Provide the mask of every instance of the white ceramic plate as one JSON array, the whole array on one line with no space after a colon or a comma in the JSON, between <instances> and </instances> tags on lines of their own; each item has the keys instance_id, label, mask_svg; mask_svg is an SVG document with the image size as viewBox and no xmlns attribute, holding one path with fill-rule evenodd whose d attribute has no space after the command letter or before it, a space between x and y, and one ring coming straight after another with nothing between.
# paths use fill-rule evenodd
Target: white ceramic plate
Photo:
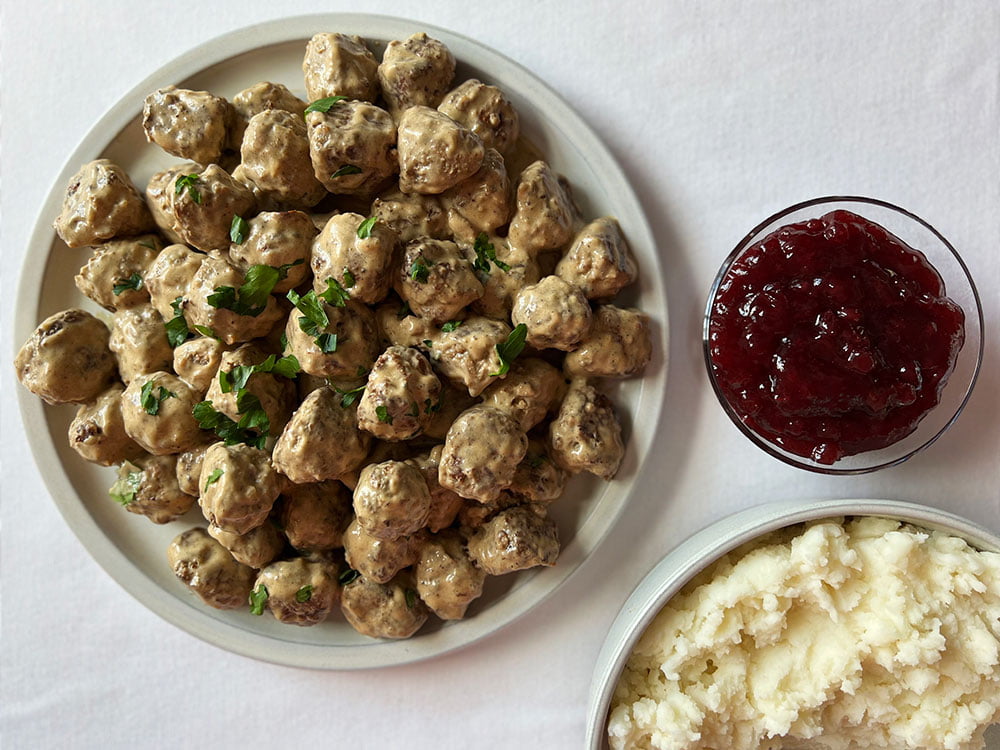
<instances>
[{"instance_id":1,"label":"white ceramic plate","mask_svg":"<svg viewBox=\"0 0 1000 750\"><path fill-rule=\"evenodd\" d=\"M589 694L586 747L590 750L606 750L608 746L606 730L611 701L620 675L634 646L663 606L696 575L721 557L748 542L782 528L820 519L847 516L879 516L901 520L923 528L942 531L962 538L978 549L1000 553L1000 537L977 524L946 511L919 504L890 500L847 500L788 501L764 504L735 513L721 519L687 539L661 559L631 593L610 628L597 660ZM987 748L993 750L998 747L997 727L992 728Z\"/></svg>"},{"instance_id":2,"label":"white ceramic plate","mask_svg":"<svg viewBox=\"0 0 1000 750\"><path fill-rule=\"evenodd\" d=\"M654 333L654 359L645 378L623 383L613 391L627 440L626 459L616 479L608 483L576 477L552 509L564 547L556 567L489 579L484 596L472 606L467 620L450 623L429 622L415 638L400 642L371 640L355 633L338 614L322 625L307 629L282 625L269 616L255 617L246 611L222 612L206 607L174 577L166 561L166 548L175 534L202 520L197 509L181 520L161 527L123 510L106 495L114 472L84 462L67 445L66 432L75 410L71 407L48 408L21 387L18 396L27 437L50 492L64 518L96 561L140 602L170 622L204 640L240 654L294 666L341 669L387 666L423 659L465 646L509 623L552 593L588 557L626 505L633 478L648 455L662 405L666 379L667 313L663 271L650 230L637 199L613 157L589 127L551 88L514 62L468 38L425 24L381 16L328 14L293 18L239 30L197 47L169 63L122 98L87 134L56 180L42 208L21 275L15 318L15 342L23 342L43 318L73 305L99 311L76 291L72 278L87 259L87 249L68 250L51 229L66 184L82 163L104 156L123 166L140 187L158 170L178 161L145 142L139 119L144 95L169 83L229 97L260 80L282 82L304 99L301 64L307 38L323 30L365 36L380 55L385 42L423 30L447 44L459 62L457 80L475 77L503 88L520 112L523 133L570 182L584 217L617 216L636 256L642 277L624 299L651 314Z\"/></svg>"}]
</instances>

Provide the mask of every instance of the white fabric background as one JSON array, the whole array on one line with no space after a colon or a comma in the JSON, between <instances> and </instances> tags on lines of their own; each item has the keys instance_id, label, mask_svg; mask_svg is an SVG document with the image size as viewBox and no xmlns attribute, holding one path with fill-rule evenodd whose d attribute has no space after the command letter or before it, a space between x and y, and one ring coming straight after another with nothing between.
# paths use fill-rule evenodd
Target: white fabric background
<instances>
[{"instance_id":1,"label":"white fabric background","mask_svg":"<svg viewBox=\"0 0 1000 750\"><path fill-rule=\"evenodd\" d=\"M991 0L960 2L726 2L450 2L349 4L294 1L4 2L2 12L2 172L3 330L0 405L2 412L2 741L7 748L193 746L227 748L273 747L580 748L592 668L606 629L633 586L661 555L689 534L732 510L779 498L886 497L936 504L1000 530L1000 260L1000 6ZM338 10L376 12L416 18L474 37L525 65L562 93L608 143L641 196L667 265L672 341L667 406L655 464L645 468L626 514L589 562L549 600L505 630L463 651L413 666L355 673L311 672L255 662L203 644L156 617L130 598L89 558L48 497L28 451L13 395L12 291L38 207L70 152L100 115L139 80L188 48L234 28L286 15ZM906 207L933 223L962 251L981 289L987 321L987 352L982 379L966 412L945 439L903 467L857 478L824 478L783 466L748 443L727 420L710 392L700 352L700 313L715 270L730 248L758 221L784 206L813 196L836 193L873 195Z\"/></svg>"}]
</instances>

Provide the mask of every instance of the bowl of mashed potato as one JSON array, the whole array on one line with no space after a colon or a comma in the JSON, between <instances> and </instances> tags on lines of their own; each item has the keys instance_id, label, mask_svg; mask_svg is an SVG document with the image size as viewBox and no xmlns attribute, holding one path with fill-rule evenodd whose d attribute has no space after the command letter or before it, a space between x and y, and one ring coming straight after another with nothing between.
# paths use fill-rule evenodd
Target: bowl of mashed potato
<instances>
[{"instance_id":1,"label":"bowl of mashed potato","mask_svg":"<svg viewBox=\"0 0 1000 750\"><path fill-rule=\"evenodd\" d=\"M919 750L934 748L965 750L995 746L1000 712L1000 537L964 519L931 507L889 500L839 500L768 504L728 516L690 538L660 561L629 597L612 626L598 659L591 691L587 733L588 748L679 750L710 749L806 748Z\"/></svg>"}]
</instances>

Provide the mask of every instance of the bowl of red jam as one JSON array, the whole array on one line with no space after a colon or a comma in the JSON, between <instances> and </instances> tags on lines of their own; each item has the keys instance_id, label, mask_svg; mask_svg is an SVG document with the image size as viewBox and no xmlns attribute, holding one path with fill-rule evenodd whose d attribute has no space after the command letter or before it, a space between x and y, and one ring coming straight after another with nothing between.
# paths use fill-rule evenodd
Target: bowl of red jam
<instances>
[{"instance_id":1,"label":"bowl of red jam","mask_svg":"<svg viewBox=\"0 0 1000 750\"><path fill-rule=\"evenodd\" d=\"M758 225L729 255L712 285L704 320L704 353L712 388L735 425L763 450L788 464L826 474L859 474L899 464L934 443L956 420L970 397L983 358L982 311L974 281L957 251L937 230L916 215L884 201L860 197L822 197L791 206Z\"/></svg>"}]
</instances>

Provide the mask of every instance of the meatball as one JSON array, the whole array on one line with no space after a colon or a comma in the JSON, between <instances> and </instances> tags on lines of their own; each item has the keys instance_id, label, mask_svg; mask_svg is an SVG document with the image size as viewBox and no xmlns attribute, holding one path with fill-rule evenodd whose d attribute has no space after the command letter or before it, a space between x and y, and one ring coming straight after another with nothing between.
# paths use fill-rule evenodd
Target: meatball
<instances>
[{"instance_id":1,"label":"meatball","mask_svg":"<svg viewBox=\"0 0 1000 750\"><path fill-rule=\"evenodd\" d=\"M125 462L119 467L117 480L108 491L111 497L129 512L145 516L156 524L165 524L187 513L195 502L195 497L181 492L176 475L176 455L160 456L144 456L133 462Z\"/></svg>"},{"instance_id":2,"label":"meatball","mask_svg":"<svg viewBox=\"0 0 1000 750\"><path fill-rule=\"evenodd\" d=\"M295 388L293 381L272 372L253 372L246 383L245 390L257 398L267 418L267 432L272 435L279 435L287 423L292 413ZM218 374L231 373L238 367L249 367L262 364L268 357L256 344L245 344L237 349L222 353ZM239 421L241 417L238 400L238 392L235 388L224 394L219 377L213 377L205 397L211 403L214 409L235 421Z\"/></svg>"},{"instance_id":3,"label":"meatball","mask_svg":"<svg viewBox=\"0 0 1000 750\"><path fill-rule=\"evenodd\" d=\"M49 404L82 403L95 399L107 386L117 373L115 358L108 346L110 333L105 324L86 311L78 309L70 309L52 315L40 324L18 352L14 363L17 376L23 386Z\"/></svg>"},{"instance_id":4,"label":"meatball","mask_svg":"<svg viewBox=\"0 0 1000 750\"><path fill-rule=\"evenodd\" d=\"M440 397L441 385L424 356L412 348L393 346L385 350L374 363L358 407L358 423L360 428L383 440L407 440L420 433L430 420L432 411L437 405Z\"/></svg>"},{"instance_id":5,"label":"meatball","mask_svg":"<svg viewBox=\"0 0 1000 750\"><path fill-rule=\"evenodd\" d=\"M298 558L274 563L260 571L254 584L255 592L263 589L267 596L266 603L275 618L283 623L304 626L311 626L323 621L339 602L339 586L336 579L336 567L321 562Z\"/></svg>"},{"instance_id":6,"label":"meatball","mask_svg":"<svg viewBox=\"0 0 1000 750\"><path fill-rule=\"evenodd\" d=\"M362 470L354 494L354 508L357 520L367 534L382 539L390 540L413 533L425 526L431 506L431 497L426 483L420 470L408 463L399 461L386 461L378 464L370 464Z\"/></svg>"},{"instance_id":7,"label":"meatball","mask_svg":"<svg viewBox=\"0 0 1000 750\"><path fill-rule=\"evenodd\" d=\"M371 435L358 430L355 409L341 406L341 397L328 386L312 391L297 409L274 446L273 458L275 467L295 483L301 484L339 478L357 468L367 455Z\"/></svg>"},{"instance_id":8,"label":"meatball","mask_svg":"<svg viewBox=\"0 0 1000 750\"><path fill-rule=\"evenodd\" d=\"M233 242L230 246L229 256L233 265L244 274L254 265L265 265L285 270L285 277L277 282L272 291L277 294L282 294L300 285L308 277L311 247L317 231L308 215L299 210L275 212L262 212L247 222L249 230L242 243Z\"/></svg>"},{"instance_id":9,"label":"meatball","mask_svg":"<svg viewBox=\"0 0 1000 750\"><path fill-rule=\"evenodd\" d=\"M611 479L617 471L624 455L621 428L610 399L579 378L572 382L561 405L557 416L550 425L550 455L562 467L572 472L587 471L605 479Z\"/></svg>"},{"instance_id":10,"label":"meatball","mask_svg":"<svg viewBox=\"0 0 1000 750\"><path fill-rule=\"evenodd\" d=\"M95 244L118 237L128 237L148 232L154 228L153 218L142 197L125 171L108 159L100 159L83 165L68 184L60 213L54 223L55 230L66 245L72 248Z\"/></svg>"},{"instance_id":11,"label":"meatball","mask_svg":"<svg viewBox=\"0 0 1000 750\"><path fill-rule=\"evenodd\" d=\"M648 317L638 310L617 308L611 305L601 305L596 308L590 331L580 342L576 350L567 355L564 365L565 371L572 376L588 376L620 378L640 374L645 368L651 358L651 342Z\"/></svg>"},{"instance_id":12,"label":"meatball","mask_svg":"<svg viewBox=\"0 0 1000 750\"><path fill-rule=\"evenodd\" d=\"M483 248L492 247L496 257L503 265L499 265L494 261L490 262L488 272L480 272L480 278L484 285L484 292L482 297L472 303L472 309L481 315L509 322L516 294L524 287L538 282L540 275L539 265L529 254L509 244L507 239L494 236L487 236L484 242L477 238L476 244ZM471 258L478 255L474 245L468 249Z\"/></svg>"},{"instance_id":13,"label":"meatball","mask_svg":"<svg viewBox=\"0 0 1000 750\"><path fill-rule=\"evenodd\" d=\"M488 406L475 406L460 414L448 432L439 464L439 481L442 486L465 498L486 502L495 499L511 482L517 467L526 453L528 441L524 432L513 418L503 412Z\"/></svg>"},{"instance_id":14,"label":"meatball","mask_svg":"<svg viewBox=\"0 0 1000 750\"><path fill-rule=\"evenodd\" d=\"M129 437L124 428L121 404L122 384L114 383L91 402L80 406L68 430L69 445L86 460L105 466L109 466L129 460L135 460L146 452Z\"/></svg>"},{"instance_id":15,"label":"meatball","mask_svg":"<svg viewBox=\"0 0 1000 750\"><path fill-rule=\"evenodd\" d=\"M317 299L308 316L300 308L306 305L301 304L290 312L285 328L288 349L297 359L303 371L315 376L328 377L355 377L360 370L364 371L370 369L377 355L378 339L374 315L368 307L349 299L341 306L332 305L322 300Z\"/></svg>"},{"instance_id":16,"label":"meatball","mask_svg":"<svg viewBox=\"0 0 1000 750\"><path fill-rule=\"evenodd\" d=\"M483 285L476 276L471 263L455 243L443 240L419 239L406 245L402 263L396 276L395 287L398 294L407 302L414 313L435 323L442 324L457 316L465 306L482 295Z\"/></svg>"},{"instance_id":17,"label":"meatball","mask_svg":"<svg viewBox=\"0 0 1000 750\"><path fill-rule=\"evenodd\" d=\"M118 370L123 381L128 385L137 377L158 371L169 371L172 366L174 354L167 337L163 319L154 307L148 303L116 312L113 318L109 340L109 348L115 354Z\"/></svg>"},{"instance_id":18,"label":"meatball","mask_svg":"<svg viewBox=\"0 0 1000 750\"><path fill-rule=\"evenodd\" d=\"M341 595L341 608L346 620L358 632L373 638L402 639L410 637L418 631L428 617L428 609L418 595L413 577L404 571L387 583L380 583L360 577L344 586Z\"/></svg>"},{"instance_id":19,"label":"meatball","mask_svg":"<svg viewBox=\"0 0 1000 750\"><path fill-rule=\"evenodd\" d=\"M402 536L391 540L378 538L367 534L358 519L354 519L349 525L343 537L344 552L347 563L368 580L380 583L387 583L402 569L416 563L418 544L414 543L417 535Z\"/></svg>"},{"instance_id":20,"label":"meatball","mask_svg":"<svg viewBox=\"0 0 1000 750\"><path fill-rule=\"evenodd\" d=\"M468 541L468 553L477 566L490 575L500 575L537 566L553 566L559 554L558 530L554 522L544 514L540 514L530 507L521 505L503 510L480 527Z\"/></svg>"},{"instance_id":21,"label":"meatball","mask_svg":"<svg viewBox=\"0 0 1000 750\"><path fill-rule=\"evenodd\" d=\"M394 118L398 120L407 108L417 105L436 107L450 87L455 74L456 62L447 46L421 32L413 35L404 41L391 41L387 46L377 72L383 95Z\"/></svg>"},{"instance_id":22,"label":"meatball","mask_svg":"<svg viewBox=\"0 0 1000 750\"><path fill-rule=\"evenodd\" d=\"M637 278L637 268L629 247L622 234L618 222L612 217L603 217L589 223L577 235L568 251L558 264L555 271L557 275L582 289L588 299L609 300Z\"/></svg>"},{"instance_id":23,"label":"meatball","mask_svg":"<svg viewBox=\"0 0 1000 750\"><path fill-rule=\"evenodd\" d=\"M173 349L173 371L196 391L204 394L209 388L222 362L222 357L226 350L225 345L217 339L210 337L200 336L182 343Z\"/></svg>"},{"instance_id":24,"label":"meatball","mask_svg":"<svg viewBox=\"0 0 1000 750\"><path fill-rule=\"evenodd\" d=\"M447 380L442 383L442 389L438 404L432 410L431 419L424 431L424 435L435 440L443 441L451 425L458 416L467 409L477 403L477 399L472 397L465 388L455 388Z\"/></svg>"},{"instance_id":25,"label":"meatball","mask_svg":"<svg viewBox=\"0 0 1000 750\"><path fill-rule=\"evenodd\" d=\"M505 322L477 316L468 318L459 326L449 331L442 331L432 340L431 360L434 367L457 387L465 387L471 396L478 396L488 386L495 382L502 365L497 349L498 345L504 343L512 331Z\"/></svg>"},{"instance_id":26,"label":"meatball","mask_svg":"<svg viewBox=\"0 0 1000 750\"><path fill-rule=\"evenodd\" d=\"M168 86L148 94L143 105L143 128L148 142L154 143L171 155L203 164L217 162L221 157L227 143L228 130L234 118L234 112L229 102L206 91L195 91Z\"/></svg>"},{"instance_id":27,"label":"meatball","mask_svg":"<svg viewBox=\"0 0 1000 750\"><path fill-rule=\"evenodd\" d=\"M428 107L418 105L408 109L400 116L398 129L399 189L405 193L440 194L476 174L484 162L485 150L478 136L460 125L446 115Z\"/></svg>"},{"instance_id":28,"label":"meatball","mask_svg":"<svg viewBox=\"0 0 1000 750\"><path fill-rule=\"evenodd\" d=\"M75 277L75 284L82 293L97 304L110 311L132 307L148 301L150 296L145 281L147 270L157 256L161 243L156 235L148 234L128 239L111 241L97 246L86 264Z\"/></svg>"},{"instance_id":29,"label":"meatball","mask_svg":"<svg viewBox=\"0 0 1000 750\"><path fill-rule=\"evenodd\" d=\"M382 183L398 171L395 123L387 111L365 101L338 101L326 112L313 111L306 115L311 157L315 176L329 192L337 194L368 194L375 191Z\"/></svg>"},{"instance_id":30,"label":"meatball","mask_svg":"<svg viewBox=\"0 0 1000 750\"><path fill-rule=\"evenodd\" d=\"M502 154L510 150L517 141L519 134L519 117L511 102L499 88L485 84L474 78L465 81L446 95L438 106L439 110L464 126L480 137L486 147L494 149Z\"/></svg>"},{"instance_id":31,"label":"meatball","mask_svg":"<svg viewBox=\"0 0 1000 750\"><path fill-rule=\"evenodd\" d=\"M178 535L170 544L167 554L169 563L176 576L193 590L207 605L220 609L233 609L246 605L255 576L253 569L236 561L220 543L210 537L203 528L195 527Z\"/></svg>"},{"instance_id":32,"label":"meatball","mask_svg":"<svg viewBox=\"0 0 1000 750\"><path fill-rule=\"evenodd\" d=\"M239 92L233 97L231 102L235 115L228 137L228 147L234 150L240 150L245 129L250 119L255 115L268 110L283 110L304 118L304 111L307 105L282 84L263 81Z\"/></svg>"},{"instance_id":33,"label":"meatball","mask_svg":"<svg viewBox=\"0 0 1000 750\"><path fill-rule=\"evenodd\" d=\"M244 342L267 335L284 316L284 311L273 295L268 295L260 306L249 308L239 291L247 278L227 258L223 253L213 253L204 258L185 293L184 314L190 324L208 328L226 344L232 344ZM230 287L232 303L220 298L219 287Z\"/></svg>"},{"instance_id":34,"label":"meatball","mask_svg":"<svg viewBox=\"0 0 1000 750\"><path fill-rule=\"evenodd\" d=\"M447 530L431 536L421 546L415 570L416 587L420 597L432 611L442 619L449 620L462 619L469 604L482 594L486 573L475 565L467 553L464 540L457 531Z\"/></svg>"},{"instance_id":35,"label":"meatball","mask_svg":"<svg viewBox=\"0 0 1000 750\"><path fill-rule=\"evenodd\" d=\"M561 398L565 385L562 374L554 367L543 360L536 358L522 358L515 361L504 379L493 383L483 394L483 403L498 409L508 414L517 421L522 430L527 431L542 421L550 409L554 407Z\"/></svg>"},{"instance_id":36,"label":"meatball","mask_svg":"<svg viewBox=\"0 0 1000 750\"><path fill-rule=\"evenodd\" d=\"M193 250L182 244L172 244L162 249L147 270L144 280L150 296L151 303L167 322L175 316L173 305L175 301L184 297L192 285L196 273L207 256Z\"/></svg>"},{"instance_id":37,"label":"meatball","mask_svg":"<svg viewBox=\"0 0 1000 750\"><path fill-rule=\"evenodd\" d=\"M225 547L236 561L255 569L260 569L277 558L284 549L285 541L281 534L272 523L267 521L243 534L227 531L215 525L209 525L208 530L209 535Z\"/></svg>"},{"instance_id":38,"label":"meatball","mask_svg":"<svg viewBox=\"0 0 1000 750\"><path fill-rule=\"evenodd\" d=\"M186 494L196 497L201 494L202 488L200 481L201 470L205 453L211 444L203 443L176 455L176 473L179 489Z\"/></svg>"},{"instance_id":39,"label":"meatball","mask_svg":"<svg viewBox=\"0 0 1000 750\"><path fill-rule=\"evenodd\" d=\"M216 442L205 452L199 484L202 489L199 501L203 514L209 523L236 534L245 534L264 523L281 489L281 479L272 466L271 459L265 451L244 444L228 445Z\"/></svg>"},{"instance_id":40,"label":"meatball","mask_svg":"<svg viewBox=\"0 0 1000 750\"><path fill-rule=\"evenodd\" d=\"M378 97L379 91L377 74L378 62L361 37L334 33L317 33L309 40L302 65L307 95L311 101L334 96L343 96L347 98L372 102Z\"/></svg>"},{"instance_id":41,"label":"meatball","mask_svg":"<svg viewBox=\"0 0 1000 750\"><path fill-rule=\"evenodd\" d=\"M447 239L449 235L447 216L437 196L416 193L410 194L401 192L396 186L377 197L371 206L372 215L376 216L379 223L384 224L398 236L400 242L407 243L419 238Z\"/></svg>"},{"instance_id":42,"label":"meatball","mask_svg":"<svg viewBox=\"0 0 1000 750\"><path fill-rule=\"evenodd\" d=\"M283 492L278 518L290 544L298 550L305 552L325 551L343 546L343 538L346 530L353 517L352 497L338 481L325 481L316 483L292 485Z\"/></svg>"},{"instance_id":43,"label":"meatball","mask_svg":"<svg viewBox=\"0 0 1000 750\"><path fill-rule=\"evenodd\" d=\"M173 201L178 188L177 181L188 174L194 173L199 169L198 165L188 162L156 173L150 178L145 191L148 208L159 232L163 235L172 243L181 243L185 242L180 233L180 229L173 211ZM183 180L180 188L185 189Z\"/></svg>"},{"instance_id":44,"label":"meatball","mask_svg":"<svg viewBox=\"0 0 1000 750\"><path fill-rule=\"evenodd\" d=\"M438 479L438 474L443 446L437 445L428 452L413 457L407 461L420 470L427 484L431 499L430 513L427 520L427 528L432 532L437 532L451 525L465 502L463 498L452 491L441 486Z\"/></svg>"},{"instance_id":45,"label":"meatball","mask_svg":"<svg viewBox=\"0 0 1000 750\"><path fill-rule=\"evenodd\" d=\"M175 230L183 242L205 252L215 249L228 249L230 242L230 231L234 216L247 216L254 208L255 200L251 191L218 165L212 164L205 168L181 175L175 179L169 205L173 218Z\"/></svg>"},{"instance_id":46,"label":"meatball","mask_svg":"<svg viewBox=\"0 0 1000 750\"><path fill-rule=\"evenodd\" d=\"M376 219L374 223L357 213L343 213L332 217L312 244L311 253L311 266L314 277L314 289L319 295L327 289L328 278L336 280L355 301L372 304L382 301L388 292L393 280L393 262L397 236L387 225ZM363 224L367 227L366 231L361 231Z\"/></svg>"},{"instance_id":47,"label":"meatball","mask_svg":"<svg viewBox=\"0 0 1000 750\"><path fill-rule=\"evenodd\" d=\"M514 325L524 323L527 327L527 343L537 349L552 348L571 352L590 329L592 313L587 299L582 290L554 275L544 278L536 284L525 287L517 294L511 315Z\"/></svg>"},{"instance_id":48,"label":"meatball","mask_svg":"<svg viewBox=\"0 0 1000 750\"><path fill-rule=\"evenodd\" d=\"M121 409L126 433L145 450L154 455L176 454L187 450L204 441L205 436L191 412L200 399L200 394L179 378L167 372L159 371L136 376L127 386L121 396Z\"/></svg>"},{"instance_id":49,"label":"meatball","mask_svg":"<svg viewBox=\"0 0 1000 750\"><path fill-rule=\"evenodd\" d=\"M523 170L519 178L516 190L515 212L510 223L509 232L510 241L533 256L543 251L560 249L572 240L575 212L565 184L545 161L536 161Z\"/></svg>"},{"instance_id":50,"label":"meatball","mask_svg":"<svg viewBox=\"0 0 1000 750\"><path fill-rule=\"evenodd\" d=\"M464 500L457 517L458 523L462 533L468 536L502 511L523 503L523 498L505 490L496 499L484 504L474 500Z\"/></svg>"},{"instance_id":51,"label":"meatball","mask_svg":"<svg viewBox=\"0 0 1000 750\"><path fill-rule=\"evenodd\" d=\"M408 347L422 345L424 341L428 341L438 333L437 329L431 322L410 312L408 305L396 301L382 304L375 310L375 315L382 347L392 345Z\"/></svg>"},{"instance_id":52,"label":"meatball","mask_svg":"<svg viewBox=\"0 0 1000 750\"><path fill-rule=\"evenodd\" d=\"M271 210L306 209L316 205L326 194L326 190L315 176L310 155L307 126L301 116L277 108L258 113L250 119L243 136L241 147L241 163L232 175L251 190L259 207Z\"/></svg>"},{"instance_id":53,"label":"meatball","mask_svg":"<svg viewBox=\"0 0 1000 750\"><path fill-rule=\"evenodd\" d=\"M561 496L569 477L567 472L549 458L545 444L539 440L531 439L524 459L518 466L511 484L509 488L509 492L534 503L546 503L556 500Z\"/></svg>"},{"instance_id":54,"label":"meatball","mask_svg":"<svg viewBox=\"0 0 1000 750\"><path fill-rule=\"evenodd\" d=\"M440 194L441 204L447 213L449 228L455 238L471 244L481 232L489 233L508 223L512 212L511 188L503 158L495 149L487 149L480 168L472 175Z\"/></svg>"}]
</instances>

